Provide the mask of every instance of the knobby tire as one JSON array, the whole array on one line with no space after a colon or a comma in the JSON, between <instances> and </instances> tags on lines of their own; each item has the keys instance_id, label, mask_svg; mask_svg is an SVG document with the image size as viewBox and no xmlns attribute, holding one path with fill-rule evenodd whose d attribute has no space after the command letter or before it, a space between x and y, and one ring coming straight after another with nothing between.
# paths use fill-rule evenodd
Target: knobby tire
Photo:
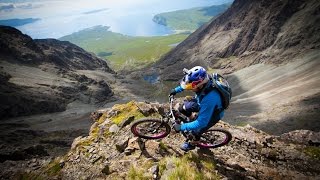
<instances>
[{"instance_id":1,"label":"knobby tire","mask_svg":"<svg viewBox=\"0 0 320 180\"><path fill-rule=\"evenodd\" d=\"M231 133L228 131L224 129L213 128L206 131L201 135L201 139L199 143L197 143L197 146L201 148L215 148L220 147L227 144L231 141L232 137ZM211 136L215 134L216 133L218 133L224 136L220 139L213 139L211 138L216 138ZM210 139L211 139L211 141L207 140ZM212 133L211 135L210 137L210 133ZM207 135L208 137L205 136Z\"/></svg>"},{"instance_id":2,"label":"knobby tire","mask_svg":"<svg viewBox=\"0 0 320 180\"><path fill-rule=\"evenodd\" d=\"M167 123L166 123L159 119L149 118L143 118L145 119L141 119L134 122L131 127L131 132L136 136L146 139L160 139L165 137L170 133L171 129L170 125Z\"/></svg>"}]
</instances>

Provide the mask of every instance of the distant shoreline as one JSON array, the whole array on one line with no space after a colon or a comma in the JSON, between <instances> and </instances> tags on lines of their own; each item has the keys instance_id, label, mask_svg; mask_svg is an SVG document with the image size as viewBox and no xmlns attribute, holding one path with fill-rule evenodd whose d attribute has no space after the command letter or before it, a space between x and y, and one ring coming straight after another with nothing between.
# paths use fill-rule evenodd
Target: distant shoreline
<instances>
[{"instance_id":1,"label":"distant shoreline","mask_svg":"<svg viewBox=\"0 0 320 180\"><path fill-rule=\"evenodd\" d=\"M0 25L10 26L13 27L17 27L32 23L33 23L42 19L38 18L30 18L20 19L14 18L16 19L12 19L0 20Z\"/></svg>"}]
</instances>

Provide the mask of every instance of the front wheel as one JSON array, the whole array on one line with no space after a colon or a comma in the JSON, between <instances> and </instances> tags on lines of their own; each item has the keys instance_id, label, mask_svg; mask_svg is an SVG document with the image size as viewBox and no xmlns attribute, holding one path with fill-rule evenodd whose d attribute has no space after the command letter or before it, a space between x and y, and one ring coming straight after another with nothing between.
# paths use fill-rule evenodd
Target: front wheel
<instances>
[{"instance_id":1,"label":"front wheel","mask_svg":"<svg viewBox=\"0 0 320 180\"><path fill-rule=\"evenodd\" d=\"M163 120L150 118L146 118L137 121L132 124L131 128L131 132L136 136L146 139L160 139L165 137L170 133L171 129L170 125L168 123L161 121Z\"/></svg>"},{"instance_id":2,"label":"front wheel","mask_svg":"<svg viewBox=\"0 0 320 180\"><path fill-rule=\"evenodd\" d=\"M227 144L231 141L232 137L231 133L228 131L224 129L220 129L215 128L211 129L210 129L205 132L201 134L200 141L197 142L197 146L201 148L216 148Z\"/></svg>"}]
</instances>

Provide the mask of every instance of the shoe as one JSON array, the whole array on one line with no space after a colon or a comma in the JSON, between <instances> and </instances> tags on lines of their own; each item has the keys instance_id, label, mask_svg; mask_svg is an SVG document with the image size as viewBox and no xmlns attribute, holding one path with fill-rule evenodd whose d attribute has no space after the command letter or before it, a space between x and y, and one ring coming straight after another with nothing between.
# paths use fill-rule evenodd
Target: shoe
<instances>
[{"instance_id":1,"label":"shoe","mask_svg":"<svg viewBox=\"0 0 320 180\"><path fill-rule=\"evenodd\" d=\"M186 142L184 143L180 146L180 149L186 152L189 152L187 151L191 150L195 149L195 146L190 144L191 143Z\"/></svg>"}]
</instances>

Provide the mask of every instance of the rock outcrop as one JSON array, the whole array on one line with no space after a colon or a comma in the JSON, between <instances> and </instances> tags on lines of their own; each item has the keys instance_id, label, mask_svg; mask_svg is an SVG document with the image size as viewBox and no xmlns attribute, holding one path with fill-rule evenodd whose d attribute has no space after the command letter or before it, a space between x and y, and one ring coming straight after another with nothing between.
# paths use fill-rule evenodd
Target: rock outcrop
<instances>
[{"instance_id":1,"label":"rock outcrop","mask_svg":"<svg viewBox=\"0 0 320 180\"><path fill-rule=\"evenodd\" d=\"M0 176L8 178L15 176L34 178L57 179L162 179L189 178L212 179L217 178L242 179L317 179L320 174L320 163L319 146L315 146L320 142L319 134L311 131L297 131L279 136L273 136L254 128L249 125L243 127L233 126L221 121L214 126L228 130L232 133L233 139L228 145L214 149L197 149L187 153L182 152L178 146L184 141L183 136L172 132L169 136L161 140L144 140L133 136L130 130L130 121L146 116L145 111L148 117L159 117L163 109L167 110L168 106L154 103L131 102L126 104L116 105L109 109L101 110L93 115L94 123L91 128L89 136L79 137L74 140L70 150L65 156L49 161L32 160L20 168L21 172L14 174L11 169L5 169Z\"/></svg>"},{"instance_id":2,"label":"rock outcrop","mask_svg":"<svg viewBox=\"0 0 320 180\"><path fill-rule=\"evenodd\" d=\"M68 104L76 100L86 103L97 104L112 100L113 93L107 82L103 80L98 81L94 78L90 78L90 71L100 71L106 74L114 74L105 61L75 45L65 41L60 41L53 39L34 40L28 36L23 34L17 29L5 26L0 26L0 99L0 119L18 116L61 111L65 110ZM86 73L80 72L86 70Z\"/></svg>"}]
</instances>

